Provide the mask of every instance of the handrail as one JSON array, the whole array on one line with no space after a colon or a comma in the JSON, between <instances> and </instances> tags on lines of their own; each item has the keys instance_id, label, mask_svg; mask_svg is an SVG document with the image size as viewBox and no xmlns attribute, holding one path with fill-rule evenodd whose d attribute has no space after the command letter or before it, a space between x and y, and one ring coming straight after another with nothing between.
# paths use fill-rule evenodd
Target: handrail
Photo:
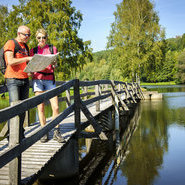
<instances>
[{"instance_id":1,"label":"handrail","mask_svg":"<svg viewBox=\"0 0 185 185\"><path fill-rule=\"evenodd\" d=\"M16 158L17 158L27 149L35 143L42 137L51 130L63 120L70 114L74 111L75 125L77 137L79 136L82 129L90 124L94 127L95 133L100 139L104 139L106 137L86 106L92 103L96 102L96 111L100 111L100 101L106 98L111 97L113 101L117 98L121 104L122 108L127 111L129 109L125 103L121 98L121 94L125 94L125 101L132 100L135 104L135 98L141 98L141 90L138 84L132 83L127 83L119 81L102 80L92 81L80 81L77 79L75 79L67 82L60 82L62 84L53 89L36 96L29 98L18 103L13 106L8 107L0 110L0 123L8 120L13 121L14 117L19 115L35 107L41 103L52 98L52 97L57 96L66 91L66 96L67 108L54 119L49 122L45 127L40 128L29 136L17 143L12 146L6 151L0 155L0 168ZM83 112L89 121L89 124L81 124L80 117L80 110ZM94 91L88 92L87 87L95 85ZM93 96L89 99L85 98L82 102L81 98L89 95ZM74 95L70 96L70 88L73 89L73 94ZM85 92L80 93L80 86L81 90L85 87ZM74 99L74 103L71 105L71 99ZM104 90L103 85L107 85ZM117 89L117 84L119 86Z\"/></svg>"},{"instance_id":2,"label":"handrail","mask_svg":"<svg viewBox=\"0 0 185 185\"><path fill-rule=\"evenodd\" d=\"M9 149L2 154L0 156L0 168L2 167L12 160L17 157L23 152L35 143L42 137L57 125L63 120L71 113L73 112L74 108L74 104L72 105L66 109L65 109L63 113L59 114L60 115L53 120L48 123L45 127L41 128L39 128L37 132L32 134L28 137L24 139L18 144L17 144L13 147Z\"/></svg>"},{"instance_id":3,"label":"handrail","mask_svg":"<svg viewBox=\"0 0 185 185\"><path fill-rule=\"evenodd\" d=\"M17 105L0 110L0 123L12 118L15 116L20 114L23 113L29 109L33 108L46 100L48 100L53 97L58 95L65 91L74 85L74 80L67 82L60 86L56 87L56 88L43 93L37 96L32 97L22 101L22 102L17 104Z\"/></svg>"},{"instance_id":4,"label":"handrail","mask_svg":"<svg viewBox=\"0 0 185 185\"><path fill-rule=\"evenodd\" d=\"M62 93L74 86L74 80L70 80L72 81L65 82L61 82L62 85L57 86L56 88L43 93L37 96L32 97L22 101L19 103L13 106L10 106L6 108L0 110L0 123L1 123L10 119L17 115L21 114L30 109L35 107L39 104L55 96L57 96ZM112 82L109 80L98 80L96 81L79 81L79 86L81 87L85 87L99 85L111 85ZM108 97L108 94L104 95L106 96L100 95L100 96L87 101L86 104L87 105L94 102L104 99ZM79 95L82 97L90 95L90 96L95 95L95 92L86 92ZM123 82L119 81L114 81L115 86L116 85L120 84L124 85L127 83ZM102 95L104 93L109 93L109 96L111 96L110 90L109 90L102 91ZM126 93L126 89L125 91L122 90L117 92L118 94L125 93ZM135 84L139 90L137 91L140 91L140 87L136 82ZM127 88L128 93L132 92L132 90L128 89ZM128 82L127 85L131 86L133 84ZM62 97L63 101L67 100L66 99L66 97ZM70 96L71 99L74 99L74 96Z\"/></svg>"}]
</instances>

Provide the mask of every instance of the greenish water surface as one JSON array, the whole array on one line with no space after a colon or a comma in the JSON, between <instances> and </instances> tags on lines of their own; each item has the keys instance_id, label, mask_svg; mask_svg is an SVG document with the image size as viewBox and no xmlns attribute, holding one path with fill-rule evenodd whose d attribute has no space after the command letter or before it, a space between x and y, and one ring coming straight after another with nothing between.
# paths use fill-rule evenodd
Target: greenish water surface
<instances>
[{"instance_id":1,"label":"greenish water surface","mask_svg":"<svg viewBox=\"0 0 185 185\"><path fill-rule=\"evenodd\" d=\"M184 173L185 169L185 101L185 85L180 86L148 86L147 89L153 91L157 91L164 94L163 100L141 101L139 106L140 112L140 117L137 128L130 140L127 150L127 155L121 158L121 157L114 154L112 158L106 163L110 163L109 168L102 170L99 174L94 175L87 184L90 185L96 184L105 185L185 185L185 177ZM121 153L125 151L123 138L120 143L121 149Z\"/></svg>"},{"instance_id":2,"label":"greenish water surface","mask_svg":"<svg viewBox=\"0 0 185 185\"><path fill-rule=\"evenodd\" d=\"M132 185L185 185L185 177L184 173L185 169L185 122L185 86L159 86L147 87L148 90L156 90L164 95L164 100L144 101L140 103L141 115L138 127L136 131L131 139L129 146L129 153L124 161L121 162L119 169L112 183L107 183L110 184L119 185L123 184Z\"/></svg>"}]
</instances>

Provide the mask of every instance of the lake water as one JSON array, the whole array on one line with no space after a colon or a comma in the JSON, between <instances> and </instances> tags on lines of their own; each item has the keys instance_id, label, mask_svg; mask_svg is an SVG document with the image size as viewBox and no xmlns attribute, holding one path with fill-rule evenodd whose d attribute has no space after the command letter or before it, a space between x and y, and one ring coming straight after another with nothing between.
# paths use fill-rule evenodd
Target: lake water
<instances>
[{"instance_id":1,"label":"lake water","mask_svg":"<svg viewBox=\"0 0 185 185\"><path fill-rule=\"evenodd\" d=\"M164 100L142 101L138 107L140 116L137 120L137 126L135 131L130 139L128 146L125 149L125 140L122 138L119 145L120 149L119 151L123 155L116 155L116 147L115 147L111 157L108 158L104 165L96 169L97 173L92 173L89 179L86 183L81 182L80 184L115 185L185 185L185 177L184 173L185 169L185 86L160 86L156 87L146 87L150 90L156 90L164 95Z\"/></svg>"}]
</instances>

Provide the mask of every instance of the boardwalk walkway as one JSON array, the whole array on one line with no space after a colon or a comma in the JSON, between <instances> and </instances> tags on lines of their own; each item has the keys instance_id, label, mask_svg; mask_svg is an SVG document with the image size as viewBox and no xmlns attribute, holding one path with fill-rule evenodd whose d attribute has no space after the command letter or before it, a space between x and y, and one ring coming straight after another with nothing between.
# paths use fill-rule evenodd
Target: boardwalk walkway
<instances>
[{"instance_id":1,"label":"boardwalk walkway","mask_svg":"<svg viewBox=\"0 0 185 185\"><path fill-rule=\"evenodd\" d=\"M14 116L19 115L23 111L28 110L48 99L68 90L66 94L66 101L70 106L62 112L55 120L48 120L47 126L43 128L40 127L39 123L35 123L30 126L25 128L25 139L14 145L13 147L9 148L7 139L0 141L0 185L4 185L9 184L10 173L14 171L9 169L9 161L19 158L19 156L22 152L21 161L21 167L19 168L21 171L21 183L27 184L38 178L48 164L55 156L61 150L67 145L72 136L83 137L89 137L88 133L93 137L98 137L101 139L105 139L106 137L99 126L95 123L94 117L101 113L102 111L106 110L114 105L116 110L118 108L120 103L123 110L128 110L127 102L137 103L135 99L141 99L141 94L140 89L138 89L131 84L129 88L128 88L126 83L122 82L115 82L107 81L81 82L81 85L77 80L71 81L54 89L36 97L31 98L5 110L0 111L0 122L10 119ZM59 143L52 139L53 133L53 128L60 122L60 130L67 142L65 143ZM94 96L90 99L82 101L79 97L84 97L79 90L79 83L82 87L89 86L95 86L95 93L89 92L89 94L85 88L85 96L93 95ZM38 140L49 131L49 141L46 143L42 143ZM94 127L94 134L82 131L90 124ZM70 98L69 89L72 87L74 91L74 102L72 105L70 101L72 95ZM101 85L108 84L112 90L105 88L107 89L101 91ZM16 109L18 106L23 110ZM4 113L5 118L1 117ZM122 86L117 87L120 83Z\"/></svg>"},{"instance_id":2,"label":"boardwalk walkway","mask_svg":"<svg viewBox=\"0 0 185 185\"><path fill-rule=\"evenodd\" d=\"M37 178L44 168L44 167L54 156L59 150L63 147L64 143L59 143L56 141L52 139L53 134L53 130L49 132L49 141L46 143L42 143L38 141L24 152L22 154L22 171L21 169L22 176L22 180L25 184L32 178ZM72 113L65 119L64 119L60 125L60 130L62 134L62 135L66 140L67 141L65 145L76 131L74 121L74 113ZM95 116L112 106L112 102L110 98L101 101L101 109L97 113L95 104L94 104L88 107L93 116ZM9 177L8 164L7 165L0 169L0 185L4 185L9 184L8 179L9 181ZM30 126L25 128L25 136L27 139L31 133L35 132L40 128L40 124L37 122ZM1 154L7 150L8 150L8 140L5 138L4 140L0 141L0 154ZM87 119L83 113L81 111L81 121L82 123L87 121Z\"/></svg>"}]
</instances>

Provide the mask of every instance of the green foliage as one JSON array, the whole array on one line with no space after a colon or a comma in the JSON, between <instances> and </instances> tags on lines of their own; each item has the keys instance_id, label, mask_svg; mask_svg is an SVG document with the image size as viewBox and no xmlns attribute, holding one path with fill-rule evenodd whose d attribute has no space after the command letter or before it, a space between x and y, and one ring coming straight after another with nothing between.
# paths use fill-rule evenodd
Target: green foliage
<instances>
[{"instance_id":1,"label":"green foliage","mask_svg":"<svg viewBox=\"0 0 185 185\"><path fill-rule=\"evenodd\" d=\"M185 50L179 55L178 59L178 63L177 68L178 68L177 79L178 84L179 83L183 83L184 85L185 81Z\"/></svg>"},{"instance_id":2,"label":"green foliage","mask_svg":"<svg viewBox=\"0 0 185 185\"><path fill-rule=\"evenodd\" d=\"M0 16L0 28L3 29L0 35L0 43L3 45L5 41L16 36L18 26L23 24L28 26L31 30L31 36L29 44L30 48L35 47L37 44L35 36L37 29L42 28L46 29L49 36L48 43L51 43L56 46L60 54L58 72L63 71L62 80L69 78L70 74L78 69L81 69L88 60L92 60L92 55L91 50L89 47L91 41L84 41L78 37L78 31L81 25L82 20L82 15L76 8L71 6L72 2L71 0L19 0L20 4L17 6L13 6L12 10L8 13L7 7L0 7L1 11Z\"/></svg>"},{"instance_id":3,"label":"green foliage","mask_svg":"<svg viewBox=\"0 0 185 185\"><path fill-rule=\"evenodd\" d=\"M114 54L116 58L117 62L117 67L121 72L123 77L131 79L136 77L136 74L141 76L141 72L150 73L152 79L153 75L158 69L164 57L166 45L164 38L164 31L160 28L159 23L159 18L157 14L153 9L153 4L148 0L125 0L117 6L117 12L114 13L115 17L115 21L112 25L112 29L108 38L108 42L107 46L114 49Z\"/></svg>"},{"instance_id":4,"label":"green foliage","mask_svg":"<svg viewBox=\"0 0 185 185\"><path fill-rule=\"evenodd\" d=\"M35 47L37 43L35 36L37 29L42 28L46 29L49 35L48 43L54 44L60 53L59 63L56 74L56 80L68 80L77 77L81 80L93 80L106 79L130 81L135 80L136 76L140 77L141 81L146 82L167 82L176 80L177 83L185 83L184 56L182 52L185 46L185 34L175 38L165 39L165 33L159 24L159 18L157 14L154 10L154 5L148 0L123 0L117 7L117 11L114 13L116 21L112 24L107 44L108 50L96 52L92 54L92 50L89 47L91 41L84 41L78 37L78 31L83 20L81 13L71 6L71 0L19 0L20 4L12 7L11 12L4 6L0 6L0 47L9 39L16 37L17 29L19 25L25 24L30 28L32 33L29 44L30 48ZM3 76L0 74L0 83L3 83Z\"/></svg>"},{"instance_id":5,"label":"green foliage","mask_svg":"<svg viewBox=\"0 0 185 185\"><path fill-rule=\"evenodd\" d=\"M167 39L168 46L171 51L182 51L185 47L185 34L181 35L183 36L178 36L175 38L171 38Z\"/></svg>"}]
</instances>

